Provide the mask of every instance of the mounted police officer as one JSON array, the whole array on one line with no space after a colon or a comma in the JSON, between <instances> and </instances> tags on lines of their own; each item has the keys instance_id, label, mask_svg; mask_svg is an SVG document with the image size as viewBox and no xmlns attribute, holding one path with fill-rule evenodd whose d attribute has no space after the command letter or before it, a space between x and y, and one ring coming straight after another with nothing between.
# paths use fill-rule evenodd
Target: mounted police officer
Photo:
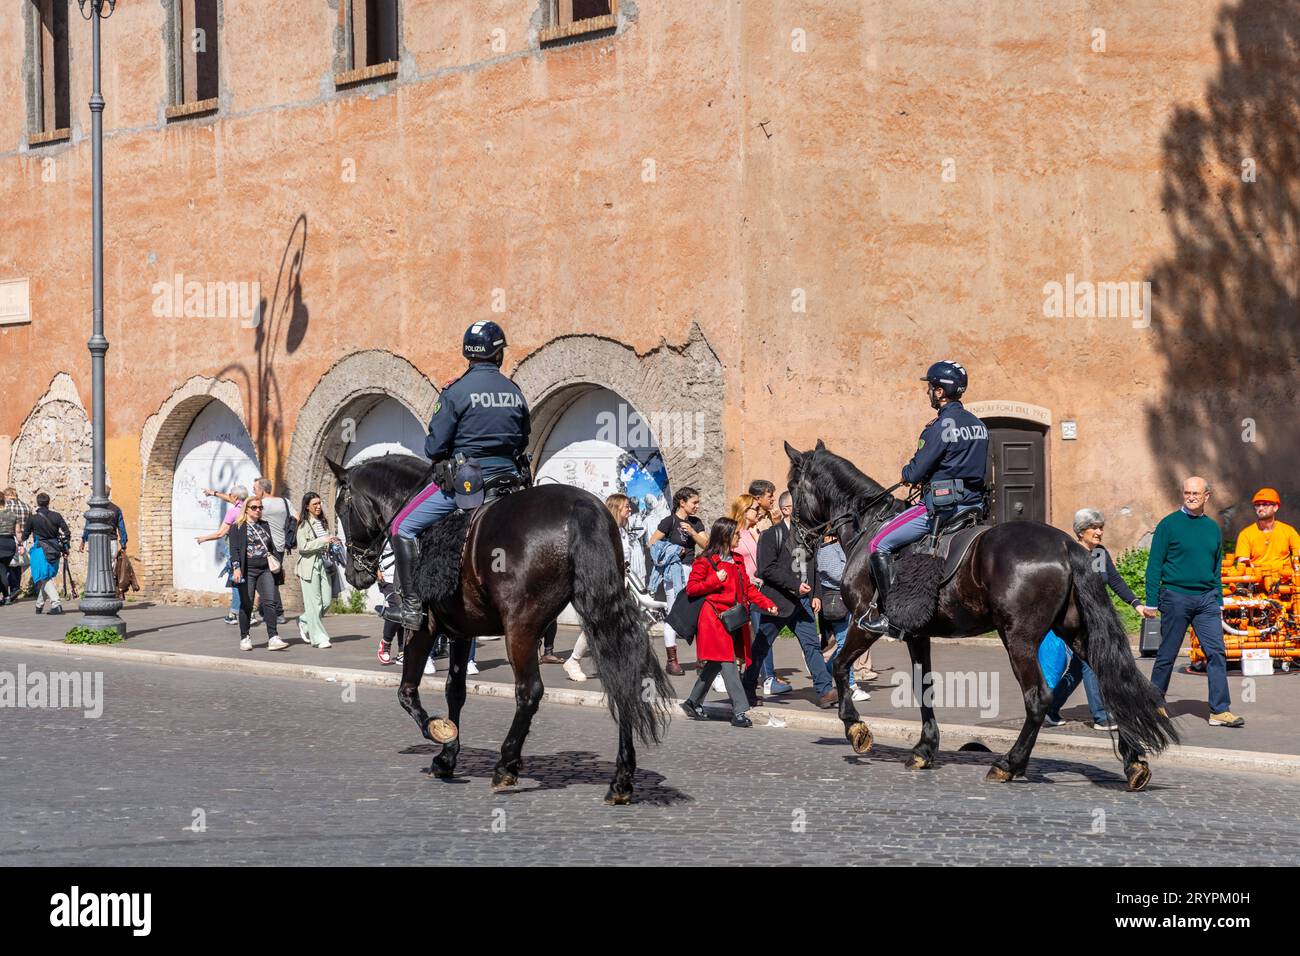
<instances>
[{"instance_id":1,"label":"mounted police officer","mask_svg":"<svg viewBox=\"0 0 1300 956\"><path fill-rule=\"evenodd\" d=\"M903 547L930 534L937 520L948 520L965 511L983 507L988 451L988 430L981 420L963 407L960 399L969 384L965 369L954 361L939 361L930 366L924 378L931 407L940 413L923 428L914 457L902 468L902 481L922 488L924 501L891 518L872 540L870 562L877 593L862 626L873 633L886 634L891 630L888 618L882 611L892 582L892 556Z\"/></svg>"},{"instance_id":2,"label":"mounted police officer","mask_svg":"<svg viewBox=\"0 0 1300 956\"><path fill-rule=\"evenodd\" d=\"M393 521L390 536L396 565L399 602L385 610L385 618L412 630L420 627L423 617L422 602L411 585L418 556L418 534L459 507L472 508L483 502L483 483L506 473L526 482L524 454L530 434L530 413L520 388L500 371L507 343L504 331L494 321L475 322L464 334L463 355L470 361L466 372L445 387L434 406L424 453L434 462L434 479L411 498Z\"/></svg>"}]
</instances>

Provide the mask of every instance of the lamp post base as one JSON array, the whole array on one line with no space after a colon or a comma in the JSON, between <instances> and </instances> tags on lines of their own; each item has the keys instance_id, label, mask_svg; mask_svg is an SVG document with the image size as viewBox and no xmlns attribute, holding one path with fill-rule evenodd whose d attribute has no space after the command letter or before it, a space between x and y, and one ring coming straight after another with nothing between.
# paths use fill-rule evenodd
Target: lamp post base
<instances>
[{"instance_id":1,"label":"lamp post base","mask_svg":"<svg viewBox=\"0 0 1300 956\"><path fill-rule=\"evenodd\" d=\"M125 637L126 624L116 615L124 603L117 597L116 585L112 573L112 561L110 555L110 536L115 537L117 532L113 524L115 513L107 507L108 499L95 494L85 515L87 522L89 559L85 586L78 607L83 615L83 625L94 628L112 628Z\"/></svg>"}]
</instances>

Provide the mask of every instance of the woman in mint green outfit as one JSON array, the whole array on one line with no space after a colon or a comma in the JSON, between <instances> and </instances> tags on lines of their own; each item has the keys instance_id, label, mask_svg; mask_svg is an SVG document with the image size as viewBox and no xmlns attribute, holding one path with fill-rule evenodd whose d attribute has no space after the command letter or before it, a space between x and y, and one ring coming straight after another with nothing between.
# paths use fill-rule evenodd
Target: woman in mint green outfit
<instances>
[{"instance_id":1,"label":"woman in mint green outfit","mask_svg":"<svg viewBox=\"0 0 1300 956\"><path fill-rule=\"evenodd\" d=\"M329 636L320 619L332 601L332 573L326 570L323 559L325 552L331 545L339 543L339 539L329 533L321 499L317 493L309 492L303 498L301 512L302 517L298 531L299 555L297 570L303 596L304 610L299 619L299 628L302 639L318 648L331 648Z\"/></svg>"}]
</instances>

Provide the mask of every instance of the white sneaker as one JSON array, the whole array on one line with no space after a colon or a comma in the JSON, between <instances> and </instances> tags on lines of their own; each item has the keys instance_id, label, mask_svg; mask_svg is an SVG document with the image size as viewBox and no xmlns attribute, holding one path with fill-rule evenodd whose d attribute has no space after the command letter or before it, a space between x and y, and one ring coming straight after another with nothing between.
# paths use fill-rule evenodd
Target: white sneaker
<instances>
[{"instance_id":1,"label":"white sneaker","mask_svg":"<svg viewBox=\"0 0 1300 956\"><path fill-rule=\"evenodd\" d=\"M855 702L867 701L871 699L871 695L860 687L854 687L851 699Z\"/></svg>"},{"instance_id":2,"label":"white sneaker","mask_svg":"<svg viewBox=\"0 0 1300 956\"><path fill-rule=\"evenodd\" d=\"M434 675L436 670L433 658L430 656L426 661L423 672L426 675L430 676Z\"/></svg>"},{"instance_id":3,"label":"white sneaker","mask_svg":"<svg viewBox=\"0 0 1300 956\"><path fill-rule=\"evenodd\" d=\"M579 663L571 658L568 658L563 665L563 669L570 680L577 682L582 682L588 679L587 675L583 672Z\"/></svg>"},{"instance_id":4,"label":"white sneaker","mask_svg":"<svg viewBox=\"0 0 1300 956\"><path fill-rule=\"evenodd\" d=\"M331 642L327 639L319 644L312 645L319 649L328 649L332 647Z\"/></svg>"},{"instance_id":5,"label":"white sneaker","mask_svg":"<svg viewBox=\"0 0 1300 956\"><path fill-rule=\"evenodd\" d=\"M288 643L279 638L278 635L269 640L267 647L268 650L280 650L289 647Z\"/></svg>"},{"instance_id":6,"label":"white sneaker","mask_svg":"<svg viewBox=\"0 0 1300 956\"><path fill-rule=\"evenodd\" d=\"M720 673L714 679L712 685L713 690L718 693L726 693L726 685Z\"/></svg>"},{"instance_id":7,"label":"white sneaker","mask_svg":"<svg viewBox=\"0 0 1300 956\"><path fill-rule=\"evenodd\" d=\"M253 645L250 637L242 637L239 647L241 651L253 651Z\"/></svg>"},{"instance_id":8,"label":"white sneaker","mask_svg":"<svg viewBox=\"0 0 1300 956\"><path fill-rule=\"evenodd\" d=\"M467 665L467 675L476 675L480 672L474 660L470 660Z\"/></svg>"}]
</instances>

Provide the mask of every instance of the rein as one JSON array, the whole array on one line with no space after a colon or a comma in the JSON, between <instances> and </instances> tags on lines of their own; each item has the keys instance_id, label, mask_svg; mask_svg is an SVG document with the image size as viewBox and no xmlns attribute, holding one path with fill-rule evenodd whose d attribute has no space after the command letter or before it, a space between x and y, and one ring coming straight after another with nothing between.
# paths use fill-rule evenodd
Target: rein
<instances>
[{"instance_id":1,"label":"rein","mask_svg":"<svg viewBox=\"0 0 1300 956\"><path fill-rule=\"evenodd\" d=\"M837 529L851 521L861 526L860 513L868 525L874 523L879 517L869 512L877 503L888 498L905 483L901 481L869 498L866 503L842 513L826 521L814 526L804 526L798 519L797 499L792 499L792 523L804 548L815 551L822 537L830 533L843 540ZM858 539L848 551L853 551L863 535L859 532Z\"/></svg>"}]
</instances>

